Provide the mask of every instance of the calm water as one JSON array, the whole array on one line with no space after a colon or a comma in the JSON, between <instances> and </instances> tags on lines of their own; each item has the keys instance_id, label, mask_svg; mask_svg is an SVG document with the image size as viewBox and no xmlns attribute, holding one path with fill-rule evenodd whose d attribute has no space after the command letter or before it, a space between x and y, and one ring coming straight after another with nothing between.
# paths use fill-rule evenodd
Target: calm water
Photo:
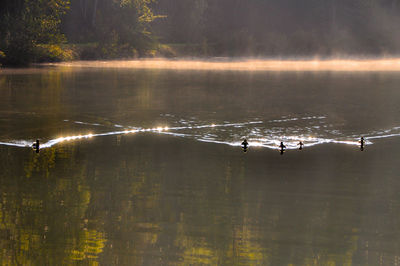
<instances>
[{"instance_id":1,"label":"calm water","mask_svg":"<svg viewBox=\"0 0 400 266\"><path fill-rule=\"evenodd\" d=\"M78 264L129 265L400 265L400 144L400 72L309 72L228 71L95 68L59 66L20 70L0 70L0 260L2 264L37 265ZM35 139L40 139L43 148L38 155L30 147ZM251 145L247 153L243 153L239 146L245 136ZM283 140L289 149L282 157L277 150L279 142ZM360 136L366 137L367 145L363 153L358 148ZM305 149L299 152L297 144L301 139L305 144Z\"/></svg>"}]
</instances>

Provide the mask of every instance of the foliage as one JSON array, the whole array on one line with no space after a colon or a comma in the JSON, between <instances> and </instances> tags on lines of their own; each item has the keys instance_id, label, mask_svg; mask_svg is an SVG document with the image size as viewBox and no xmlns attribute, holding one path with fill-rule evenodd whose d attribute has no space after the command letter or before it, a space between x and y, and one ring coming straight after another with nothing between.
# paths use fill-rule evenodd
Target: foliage
<instances>
[{"instance_id":1,"label":"foliage","mask_svg":"<svg viewBox=\"0 0 400 266\"><path fill-rule=\"evenodd\" d=\"M29 63L34 57L35 47L40 44L56 44L65 41L64 37L59 31L58 25L60 24L62 15L68 10L69 4L69 0L42 0L38 1L22 0L12 1L14 0L7 0L1 3L0 10L0 25L1 29L0 36L0 49L4 51L6 57L3 63L8 64L15 64L19 65Z\"/></svg>"},{"instance_id":2,"label":"foliage","mask_svg":"<svg viewBox=\"0 0 400 266\"><path fill-rule=\"evenodd\" d=\"M69 40L75 43L88 43L95 42L99 44L98 54L105 58L114 58L118 56L127 57L135 57L137 52L143 55L149 49L154 49L155 43L150 30L150 23L157 18L153 13L150 7L153 0L129 0L107 1L71 0L71 10L63 21L62 28Z\"/></svg>"},{"instance_id":3,"label":"foliage","mask_svg":"<svg viewBox=\"0 0 400 266\"><path fill-rule=\"evenodd\" d=\"M0 64L5 58L5 53L0 50Z\"/></svg>"},{"instance_id":4,"label":"foliage","mask_svg":"<svg viewBox=\"0 0 400 266\"><path fill-rule=\"evenodd\" d=\"M63 51L61 44L67 42L65 36L71 41L77 43L98 43L94 52L83 51L83 56L91 59L98 58L134 57L139 54L145 55L156 48L157 44L151 34L150 24L156 17L149 6L154 0L120 0L116 1L94 0L49 0L32 1L28 0L8 1L0 3L0 25L2 29L0 33L0 50L4 51L5 56L1 62L5 64L24 65L31 62L71 60L75 55L69 50Z\"/></svg>"},{"instance_id":5,"label":"foliage","mask_svg":"<svg viewBox=\"0 0 400 266\"><path fill-rule=\"evenodd\" d=\"M35 47L34 51L35 57L35 62L51 62L70 61L76 58L74 51L65 47L61 47L60 45L54 44L39 44Z\"/></svg>"}]
</instances>

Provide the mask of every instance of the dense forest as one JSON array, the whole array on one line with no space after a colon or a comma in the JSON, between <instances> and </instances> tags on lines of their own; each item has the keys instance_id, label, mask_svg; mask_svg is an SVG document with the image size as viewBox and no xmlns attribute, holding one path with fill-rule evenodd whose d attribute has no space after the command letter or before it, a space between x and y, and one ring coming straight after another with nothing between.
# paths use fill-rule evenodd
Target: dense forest
<instances>
[{"instance_id":1,"label":"dense forest","mask_svg":"<svg viewBox=\"0 0 400 266\"><path fill-rule=\"evenodd\" d=\"M400 0L219 0L35 0L2 0L0 4L0 59L3 64L26 64L30 62L54 61L80 59L149 57L160 56L174 57L179 56L257 56L280 57L307 56L385 56L399 54L400 47Z\"/></svg>"}]
</instances>

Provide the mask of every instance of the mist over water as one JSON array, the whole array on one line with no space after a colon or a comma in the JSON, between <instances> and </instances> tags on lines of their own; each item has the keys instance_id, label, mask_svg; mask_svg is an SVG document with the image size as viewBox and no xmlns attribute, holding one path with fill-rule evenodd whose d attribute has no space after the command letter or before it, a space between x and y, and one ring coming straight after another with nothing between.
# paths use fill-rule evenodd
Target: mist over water
<instances>
[{"instance_id":1,"label":"mist over water","mask_svg":"<svg viewBox=\"0 0 400 266\"><path fill-rule=\"evenodd\" d=\"M317 59L306 59L302 58L296 59L279 59L225 58L212 58L208 60L198 60L194 59L180 60L152 59L139 60L107 61L82 61L62 63L49 63L44 65L57 66L89 68L119 68L142 69L162 69L185 70L202 70L225 71L229 70L234 71L400 71L400 59L396 58L372 59L359 59L355 58L343 59L327 59L323 60Z\"/></svg>"}]
</instances>

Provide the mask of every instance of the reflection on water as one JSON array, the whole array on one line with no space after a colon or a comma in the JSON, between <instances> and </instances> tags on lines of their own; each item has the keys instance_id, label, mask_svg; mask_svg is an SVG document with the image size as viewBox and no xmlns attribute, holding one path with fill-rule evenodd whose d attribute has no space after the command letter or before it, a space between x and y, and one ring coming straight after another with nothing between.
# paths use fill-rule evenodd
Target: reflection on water
<instances>
[{"instance_id":1,"label":"reflection on water","mask_svg":"<svg viewBox=\"0 0 400 266\"><path fill-rule=\"evenodd\" d=\"M262 121L255 121L240 123L234 123L199 125L197 124L191 125L185 122L182 119L178 121L185 126L171 127L166 127L142 128L129 126L125 127L121 125L114 125L114 127L127 129L100 133L91 133L83 135L67 136L49 140L39 145L42 148L48 148L61 143L78 140L90 139L94 137L99 137L140 133L153 133L170 135L178 137L192 138L199 141L234 146L241 146L240 140L241 136L245 136L249 138L252 147L263 147L273 149L279 148L282 143L282 139L286 144L285 149L296 149L300 144L302 150L304 145L309 147L321 144L331 143L353 145L361 145L357 135L345 136L338 130L324 130L322 137L315 137L319 134L314 130L320 128L320 126L304 127L297 125L295 129L287 125L286 126L267 128ZM396 137L400 137L400 127L395 127L391 129L363 134L368 137L362 137L362 148L366 144L373 144L370 140ZM9 142L0 142L0 145L19 147L32 147L32 140L14 140ZM311 117L306 117L304 118L296 118L267 121L271 123L314 119ZM74 121L75 124L102 126L102 124ZM327 117L317 117L317 119L322 119ZM329 139L329 135L336 137ZM326 124L322 127L327 128ZM68 120L63 121L68 122Z\"/></svg>"},{"instance_id":2,"label":"reflection on water","mask_svg":"<svg viewBox=\"0 0 400 266\"><path fill-rule=\"evenodd\" d=\"M127 135L118 140L124 145L117 145L114 135L97 139L92 143L76 143L44 149L40 155L11 147L1 147L0 227L2 248L1 262L15 264L53 264L84 261L112 265L207 264L228 265L237 264L288 265L370 264L377 266L382 259L388 266L399 259L397 235L400 203L398 196L399 181L395 173L399 171L397 160L376 148L358 158L341 146L286 155L284 159L266 150L244 154L234 147L205 144L171 137ZM380 143L386 147L394 143Z\"/></svg>"},{"instance_id":3,"label":"reflection on water","mask_svg":"<svg viewBox=\"0 0 400 266\"><path fill-rule=\"evenodd\" d=\"M398 135L400 122L398 116L400 95L397 85L400 80L400 74L382 72L352 73L320 72L213 72L116 69L43 68L40 73L15 74L11 73L0 75L0 142L26 145L38 138L43 142L52 140L62 137L104 133L136 129L150 129L160 127L178 128L169 132L188 135L193 139L235 143L245 136L252 140L254 145L275 145L281 141L288 142L311 138L309 144L336 141L355 141L364 135L370 140L386 135ZM247 122L262 122L259 124L239 125ZM208 127L214 124L224 127ZM229 128L224 124L236 124Z\"/></svg>"},{"instance_id":4,"label":"reflection on water","mask_svg":"<svg viewBox=\"0 0 400 266\"><path fill-rule=\"evenodd\" d=\"M31 70L4 71L0 75L0 224L1 263L15 265L99 264L108 265L395 265L400 263L399 239L400 187L398 157L400 74L387 72L350 73L326 72L260 72L156 70L56 67ZM39 154L28 148L38 138L43 148ZM357 146L362 135L366 141L366 151L360 153ZM282 156L276 151L282 140L289 150ZM242 152L240 145L245 137L250 147L247 153ZM295 150L300 140L306 145L301 152Z\"/></svg>"}]
</instances>

